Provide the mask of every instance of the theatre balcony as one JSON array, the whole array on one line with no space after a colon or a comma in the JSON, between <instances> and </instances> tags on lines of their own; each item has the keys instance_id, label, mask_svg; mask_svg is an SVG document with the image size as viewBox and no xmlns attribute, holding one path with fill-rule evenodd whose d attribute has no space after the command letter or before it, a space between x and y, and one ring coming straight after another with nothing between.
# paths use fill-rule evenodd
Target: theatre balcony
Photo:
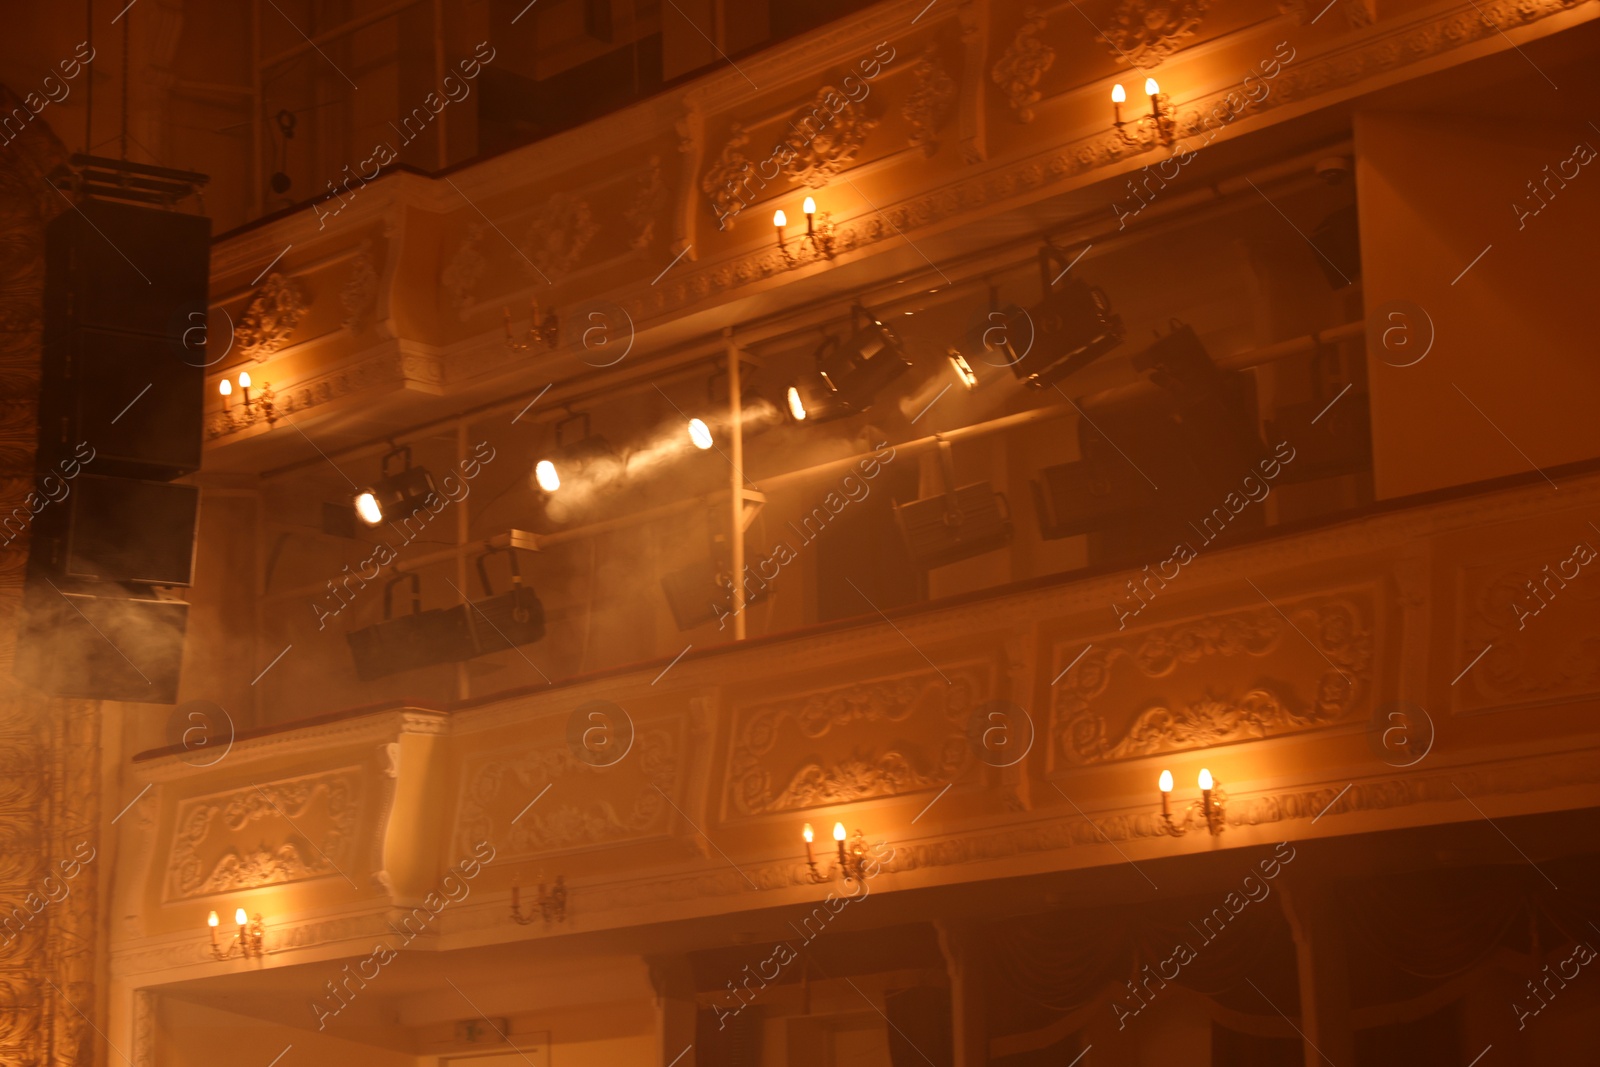
<instances>
[{"instance_id":1,"label":"theatre balcony","mask_svg":"<svg viewBox=\"0 0 1600 1067\"><path fill-rule=\"evenodd\" d=\"M1600 913L1600 563L1600 379L1586 300L1600 232L1600 5L1559 0L1191 0L764 2L725 0L369 0L223 5L172 1L91 15L90 86L134 109L122 161L96 156L112 112L70 94L36 111L7 74L10 240L30 288L0 313L35 325L0 369L22 383L8 478L50 497L8 525L5 727L18 773L0 824L29 858L0 871L0 991L26 1007L0 1062L533 1067L1224 1065L1580 1063L1592 1042ZM40 24L23 36L39 54L70 56L83 28ZM166 362L96 361L124 331Z\"/></svg>"}]
</instances>

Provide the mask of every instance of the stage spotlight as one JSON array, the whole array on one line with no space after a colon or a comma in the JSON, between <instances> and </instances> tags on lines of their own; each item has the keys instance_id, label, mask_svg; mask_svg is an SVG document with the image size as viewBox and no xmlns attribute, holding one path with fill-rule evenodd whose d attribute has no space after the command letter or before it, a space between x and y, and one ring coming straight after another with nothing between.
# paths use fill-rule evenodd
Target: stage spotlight
<instances>
[{"instance_id":1,"label":"stage spotlight","mask_svg":"<svg viewBox=\"0 0 1600 1067\"><path fill-rule=\"evenodd\" d=\"M705 422L698 418L691 418L688 425L688 433L691 441L696 448L702 450L709 450L713 445L713 437L711 431Z\"/></svg>"},{"instance_id":2,"label":"stage spotlight","mask_svg":"<svg viewBox=\"0 0 1600 1067\"><path fill-rule=\"evenodd\" d=\"M912 561L927 570L999 549L1010 543L1013 530L1006 498L985 481L956 488L951 445L942 439L937 447L945 493L894 507L896 521Z\"/></svg>"},{"instance_id":3,"label":"stage spotlight","mask_svg":"<svg viewBox=\"0 0 1600 1067\"><path fill-rule=\"evenodd\" d=\"M425 506L425 500L436 492L431 473L423 466L412 466L409 446L402 446L389 452L383 457L381 466L382 476L377 483L357 494L352 503L357 515L367 526L376 526L387 518L402 518ZM399 471L391 471L391 462L399 458L403 463Z\"/></svg>"},{"instance_id":4,"label":"stage spotlight","mask_svg":"<svg viewBox=\"0 0 1600 1067\"><path fill-rule=\"evenodd\" d=\"M1047 244L1039 253L1042 301L1024 312L1013 308L1006 309L1005 346L1013 346L1013 336L1031 338L1031 349L1023 353L1009 353L1012 371L1021 382L1034 388L1045 388L1068 376L1117 347L1125 337L1122 319L1111 312L1110 301L1102 290L1076 278L1065 279L1071 263L1056 247ZM1016 321L1023 315L1029 322Z\"/></svg>"},{"instance_id":5,"label":"stage spotlight","mask_svg":"<svg viewBox=\"0 0 1600 1067\"><path fill-rule=\"evenodd\" d=\"M815 353L816 370L803 376L787 390L789 413L797 421L823 421L851 416L868 410L879 392L911 367L899 338L863 307L852 306L852 333L844 340L829 336Z\"/></svg>"},{"instance_id":6,"label":"stage spotlight","mask_svg":"<svg viewBox=\"0 0 1600 1067\"><path fill-rule=\"evenodd\" d=\"M967 358L955 347L947 347L947 358L961 384L969 391L975 389L978 383L977 377Z\"/></svg>"},{"instance_id":7,"label":"stage spotlight","mask_svg":"<svg viewBox=\"0 0 1600 1067\"><path fill-rule=\"evenodd\" d=\"M604 438L591 433L589 415L580 412L556 423L555 432L556 445L552 455L539 460L535 467L535 481L544 492L554 494L576 473L599 459L615 459L615 452ZM582 424L582 434L571 441L566 438L566 428L578 423Z\"/></svg>"}]
</instances>

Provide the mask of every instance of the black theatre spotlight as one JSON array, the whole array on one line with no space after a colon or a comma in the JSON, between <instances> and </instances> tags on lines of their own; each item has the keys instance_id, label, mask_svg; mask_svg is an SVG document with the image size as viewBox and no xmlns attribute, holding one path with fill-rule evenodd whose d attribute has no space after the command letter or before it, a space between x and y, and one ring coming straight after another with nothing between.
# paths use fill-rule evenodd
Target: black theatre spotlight
<instances>
[{"instance_id":1,"label":"black theatre spotlight","mask_svg":"<svg viewBox=\"0 0 1600 1067\"><path fill-rule=\"evenodd\" d=\"M1045 388L1081 369L1118 346L1125 336L1121 318L1113 313L1105 292L1077 278L1065 279L1071 264L1060 250L1048 244L1038 252L1043 300L1025 311L1012 306L1001 310L1006 328L996 335L1015 376L1024 384L1037 388ZM1031 341L1030 349L1018 352L1017 345Z\"/></svg>"},{"instance_id":2,"label":"black theatre spotlight","mask_svg":"<svg viewBox=\"0 0 1600 1067\"><path fill-rule=\"evenodd\" d=\"M375 526L387 519L408 516L424 505L425 499L436 492L431 473L423 466L412 466L409 446L402 446L387 453L382 460L382 477L372 486L359 493L354 500L354 508L359 518L369 526ZM398 459L403 463L398 471L391 471L391 462Z\"/></svg>"},{"instance_id":3,"label":"black theatre spotlight","mask_svg":"<svg viewBox=\"0 0 1600 1067\"><path fill-rule=\"evenodd\" d=\"M862 413L870 407L878 392L912 367L899 338L863 307L856 305L851 308L851 334L844 340L829 336L815 353L816 370L803 376L787 389L786 399L788 412L795 421L825 421Z\"/></svg>"},{"instance_id":4,"label":"black theatre spotlight","mask_svg":"<svg viewBox=\"0 0 1600 1067\"><path fill-rule=\"evenodd\" d=\"M1010 543L1013 531L1007 499L987 482L979 482L961 487L956 487L951 444L941 439L938 443L938 455L945 493L895 506L895 517L912 561L923 568L930 569L999 549Z\"/></svg>"},{"instance_id":5,"label":"black theatre spotlight","mask_svg":"<svg viewBox=\"0 0 1600 1067\"><path fill-rule=\"evenodd\" d=\"M568 480L581 470L599 460L615 460L616 454L607 440L591 433L589 416L585 413L571 415L557 423L555 429L555 448L552 454L539 460L535 467L535 481L546 494L552 494L561 489L564 480ZM582 425L581 435L569 440L567 429L578 423Z\"/></svg>"}]
</instances>

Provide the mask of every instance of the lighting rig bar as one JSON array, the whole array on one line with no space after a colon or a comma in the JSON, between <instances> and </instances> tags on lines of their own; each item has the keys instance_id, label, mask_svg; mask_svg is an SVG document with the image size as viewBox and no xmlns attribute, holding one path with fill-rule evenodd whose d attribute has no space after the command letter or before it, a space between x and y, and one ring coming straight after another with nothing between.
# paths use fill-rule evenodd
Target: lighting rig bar
<instances>
[{"instance_id":1,"label":"lighting rig bar","mask_svg":"<svg viewBox=\"0 0 1600 1067\"><path fill-rule=\"evenodd\" d=\"M51 177L52 184L59 189L97 198L145 203L171 207L191 195L197 195L210 178L206 174L76 153L70 157L70 166L59 168Z\"/></svg>"}]
</instances>

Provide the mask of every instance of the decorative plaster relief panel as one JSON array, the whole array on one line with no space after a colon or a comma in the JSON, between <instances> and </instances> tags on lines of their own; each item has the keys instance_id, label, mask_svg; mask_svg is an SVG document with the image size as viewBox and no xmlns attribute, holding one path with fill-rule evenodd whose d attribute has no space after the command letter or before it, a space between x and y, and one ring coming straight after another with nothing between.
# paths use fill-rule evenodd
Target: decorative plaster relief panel
<instances>
[{"instance_id":1,"label":"decorative plaster relief panel","mask_svg":"<svg viewBox=\"0 0 1600 1067\"><path fill-rule=\"evenodd\" d=\"M728 817L800 811L826 805L910 794L939 788L963 774L975 759L965 731L974 708L995 686L995 670L985 665L945 666L943 676L932 669L806 692L788 699L736 707L724 813Z\"/></svg>"},{"instance_id":2,"label":"decorative plaster relief panel","mask_svg":"<svg viewBox=\"0 0 1600 1067\"><path fill-rule=\"evenodd\" d=\"M1587 525L1576 525L1568 544L1541 537L1539 548L1510 557L1461 567L1455 576L1459 595L1456 632L1444 662L1468 668L1452 688L1457 713L1591 696L1600 693L1600 540Z\"/></svg>"},{"instance_id":3,"label":"decorative plaster relief panel","mask_svg":"<svg viewBox=\"0 0 1600 1067\"><path fill-rule=\"evenodd\" d=\"M263 887L348 874L358 848L356 832L360 819L364 786L361 768L352 766L183 800L176 810L164 900L175 901L241 889Z\"/></svg>"},{"instance_id":4,"label":"decorative plaster relief panel","mask_svg":"<svg viewBox=\"0 0 1600 1067\"><path fill-rule=\"evenodd\" d=\"M475 842L490 841L503 858L511 859L666 838L674 813L668 797L682 797L688 715L637 722L632 750L610 766L594 766L577 758L566 736L556 736L542 742L468 757L463 762L453 853L465 854ZM552 785L550 796L529 805Z\"/></svg>"},{"instance_id":5,"label":"decorative plaster relief panel","mask_svg":"<svg viewBox=\"0 0 1600 1067\"><path fill-rule=\"evenodd\" d=\"M1369 709L1374 685L1374 647L1381 647L1380 596L1375 584L1324 594L1281 598L1231 612L1193 618L1175 625L1128 630L1095 640L1092 648L1054 688L1051 724L1050 770L1191 750L1311 730L1359 718ZM1081 650L1081 636L1055 642L1051 661L1067 665Z\"/></svg>"}]
</instances>

